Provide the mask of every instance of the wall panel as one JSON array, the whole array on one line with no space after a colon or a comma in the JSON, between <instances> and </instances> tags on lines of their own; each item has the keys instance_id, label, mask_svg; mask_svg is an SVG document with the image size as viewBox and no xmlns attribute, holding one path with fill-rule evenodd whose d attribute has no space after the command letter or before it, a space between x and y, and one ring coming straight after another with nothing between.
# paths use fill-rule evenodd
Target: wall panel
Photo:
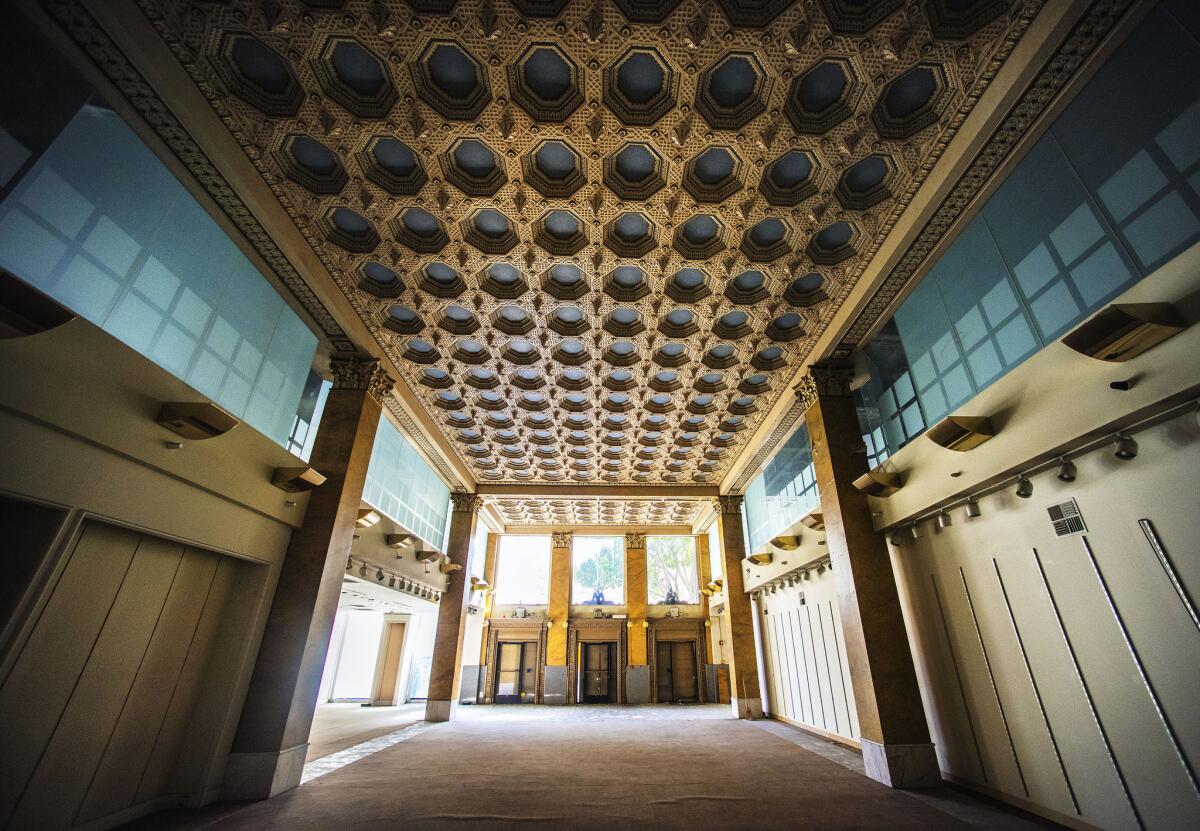
<instances>
[{"instance_id":1,"label":"wall panel","mask_svg":"<svg viewBox=\"0 0 1200 831\"><path fill-rule=\"evenodd\" d=\"M982 517L970 519L954 511L954 525L937 531L927 522L918 538L893 549L926 705L944 773L1049 815L1106 828L1194 828L1200 815L1195 769L1200 760L1200 721L1195 708L1195 680L1200 677L1200 633L1192 600L1200 589L1200 518L1195 499L1200 456L1200 424L1191 411L1136 435L1141 450L1135 460L1119 461L1108 445L1076 459L1078 479L1069 483L1058 480L1053 470L1033 477L1034 495L1025 501L1007 489L981 498ZM1069 498L1076 499L1088 528L1086 533L1055 537L1046 508ZM1139 520L1149 520L1164 555L1161 560Z\"/></svg>"}]
</instances>

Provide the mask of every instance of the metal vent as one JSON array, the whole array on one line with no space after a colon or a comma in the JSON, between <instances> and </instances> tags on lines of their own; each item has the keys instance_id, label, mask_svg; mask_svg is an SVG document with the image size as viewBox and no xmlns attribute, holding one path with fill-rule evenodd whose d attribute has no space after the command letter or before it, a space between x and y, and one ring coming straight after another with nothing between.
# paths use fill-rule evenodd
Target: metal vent
<instances>
[{"instance_id":1,"label":"metal vent","mask_svg":"<svg viewBox=\"0 0 1200 831\"><path fill-rule=\"evenodd\" d=\"M1047 509L1056 538L1087 532L1087 528L1076 502L1073 498L1067 501L1051 506Z\"/></svg>"}]
</instances>

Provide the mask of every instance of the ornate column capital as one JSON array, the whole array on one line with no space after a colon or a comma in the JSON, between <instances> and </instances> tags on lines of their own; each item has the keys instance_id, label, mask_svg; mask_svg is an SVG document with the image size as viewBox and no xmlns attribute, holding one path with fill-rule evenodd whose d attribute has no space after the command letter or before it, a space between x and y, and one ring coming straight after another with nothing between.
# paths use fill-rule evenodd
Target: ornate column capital
<instances>
[{"instance_id":1,"label":"ornate column capital","mask_svg":"<svg viewBox=\"0 0 1200 831\"><path fill-rule=\"evenodd\" d=\"M800 394L800 388L807 386L813 390L816 396L825 397L848 397L852 395L851 384L854 374L853 366L845 364L815 364L810 366L808 374L802 382L797 387L797 393Z\"/></svg>"},{"instance_id":2,"label":"ornate column capital","mask_svg":"<svg viewBox=\"0 0 1200 831\"><path fill-rule=\"evenodd\" d=\"M481 508L484 502L483 498L473 493L463 493L455 492L450 494L452 502L452 512L475 513Z\"/></svg>"},{"instance_id":3,"label":"ornate column capital","mask_svg":"<svg viewBox=\"0 0 1200 831\"><path fill-rule=\"evenodd\" d=\"M740 514L744 500L744 496L740 495L721 495L716 498L719 511L724 514Z\"/></svg>"},{"instance_id":4,"label":"ornate column capital","mask_svg":"<svg viewBox=\"0 0 1200 831\"><path fill-rule=\"evenodd\" d=\"M395 382L382 367L376 358L330 358L330 370L334 377L333 389L364 390L379 402L383 402L390 393Z\"/></svg>"},{"instance_id":5,"label":"ornate column capital","mask_svg":"<svg viewBox=\"0 0 1200 831\"><path fill-rule=\"evenodd\" d=\"M635 532L625 534L626 539L625 543L626 549L645 549L646 545L646 534Z\"/></svg>"},{"instance_id":6,"label":"ornate column capital","mask_svg":"<svg viewBox=\"0 0 1200 831\"><path fill-rule=\"evenodd\" d=\"M817 386L811 374L806 374L794 387L793 389L797 398L797 404L801 414L807 411L812 405L816 403L818 397Z\"/></svg>"},{"instance_id":7,"label":"ornate column capital","mask_svg":"<svg viewBox=\"0 0 1200 831\"><path fill-rule=\"evenodd\" d=\"M552 532L552 549L571 548L573 539L573 533L569 531Z\"/></svg>"}]
</instances>

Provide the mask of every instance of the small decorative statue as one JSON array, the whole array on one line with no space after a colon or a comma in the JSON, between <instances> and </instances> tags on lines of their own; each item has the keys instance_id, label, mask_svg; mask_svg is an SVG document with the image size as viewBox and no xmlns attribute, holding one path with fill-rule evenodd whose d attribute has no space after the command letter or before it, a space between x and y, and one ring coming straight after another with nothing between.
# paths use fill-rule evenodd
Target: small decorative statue
<instances>
[{"instance_id":1,"label":"small decorative statue","mask_svg":"<svg viewBox=\"0 0 1200 831\"><path fill-rule=\"evenodd\" d=\"M670 605L674 605L679 603L678 593L672 588L667 590L665 600L666 604Z\"/></svg>"},{"instance_id":2,"label":"small decorative statue","mask_svg":"<svg viewBox=\"0 0 1200 831\"><path fill-rule=\"evenodd\" d=\"M598 587L593 593L591 600L591 605L603 605L606 603L603 591Z\"/></svg>"}]
</instances>

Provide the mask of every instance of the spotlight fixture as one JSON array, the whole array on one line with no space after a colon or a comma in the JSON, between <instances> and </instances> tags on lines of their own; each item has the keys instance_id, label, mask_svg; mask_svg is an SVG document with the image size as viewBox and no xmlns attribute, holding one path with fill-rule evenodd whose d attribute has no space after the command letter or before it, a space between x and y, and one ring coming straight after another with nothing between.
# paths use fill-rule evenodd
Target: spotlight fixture
<instances>
[{"instance_id":1,"label":"spotlight fixture","mask_svg":"<svg viewBox=\"0 0 1200 831\"><path fill-rule=\"evenodd\" d=\"M899 532L892 534L890 540L893 546L900 547L903 543L902 535ZM811 579L807 571L803 576L805 580Z\"/></svg>"},{"instance_id":2,"label":"spotlight fixture","mask_svg":"<svg viewBox=\"0 0 1200 831\"><path fill-rule=\"evenodd\" d=\"M935 521L938 528L943 529L950 527L952 524L952 517L943 510L938 512Z\"/></svg>"},{"instance_id":3,"label":"spotlight fixture","mask_svg":"<svg viewBox=\"0 0 1200 831\"><path fill-rule=\"evenodd\" d=\"M914 524L909 528L911 536L914 540L919 539L921 535L919 527L917 524Z\"/></svg>"},{"instance_id":4,"label":"spotlight fixture","mask_svg":"<svg viewBox=\"0 0 1200 831\"><path fill-rule=\"evenodd\" d=\"M1077 476L1077 469L1075 464L1064 456L1060 461L1057 477L1060 480L1066 482L1072 482L1076 480Z\"/></svg>"},{"instance_id":5,"label":"spotlight fixture","mask_svg":"<svg viewBox=\"0 0 1200 831\"><path fill-rule=\"evenodd\" d=\"M388 584L390 588L396 588L396 579L394 575L389 577Z\"/></svg>"},{"instance_id":6,"label":"spotlight fixture","mask_svg":"<svg viewBox=\"0 0 1200 831\"><path fill-rule=\"evenodd\" d=\"M1138 454L1138 443L1130 436L1121 432L1117 439L1114 452L1115 457L1122 460L1130 460L1135 458Z\"/></svg>"},{"instance_id":7,"label":"spotlight fixture","mask_svg":"<svg viewBox=\"0 0 1200 831\"><path fill-rule=\"evenodd\" d=\"M1023 498L1028 498L1032 496L1033 490L1033 484L1026 476L1021 475L1018 480L1016 491L1016 496Z\"/></svg>"},{"instance_id":8,"label":"spotlight fixture","mask_svg":"<svg viewBox=\"0 0 1200 831\"><path fill-rule=\"evenodd\" d=\"M378 582L383 582L385 575L381 568L377 570L376 575L375 575Z\"/></svg>"},{"instance_id":9,"label":"spotlight fixture","mask_svg":"<svg viewBox=\"0 0 1200 831\"><path fill-rule=\"evenodd\" d=\"M352 568L353 561L352 559L348 559L346 565L346 571L349 572Z\"/></svg>"},{"instance_id":10,"label":"spotlight fixture","mask_svg":"<svg viewBox=\"0 0 1200 831\"><path fill-rule=\"evenodd\" d=\"M966 505L966 516L973 518L981 516L981 509L976 499L972 498L968 498Z\"/></svg>"},{"instance_id":11,"label":"spotlight fixture","mask_svg":"<svg viewBox=\"0 0 1200 831\"><path fill-rule=\"evenodd\" d=\"M365 563L361 563L359 570L359 576L365 578L367 575L367 568Z\"/></svg>"}]
</instances>

